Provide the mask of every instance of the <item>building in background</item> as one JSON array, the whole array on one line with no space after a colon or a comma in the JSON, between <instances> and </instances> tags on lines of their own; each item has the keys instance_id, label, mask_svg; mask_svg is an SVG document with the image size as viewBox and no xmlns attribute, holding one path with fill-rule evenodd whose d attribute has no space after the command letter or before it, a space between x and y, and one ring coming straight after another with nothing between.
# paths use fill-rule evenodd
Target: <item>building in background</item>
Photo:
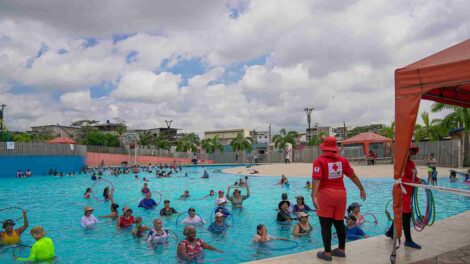
<instances>
[{"instance_id":1,"label":"building in background","mask_svg":"<svg viewBox=\"0 0 470 264\"><path fill-rule=\"evenodd\" d=\"M307 142L310 134L310 138L315 137L313 136L318 136L322 134L327 135L325 136L332 135L333 133L333 128L332 128L328 126L323 127L317 126L313 126L315 127L310 128L310 131L307 127L307 130L306 128Z\"/></svg>"},{"instance_id":2,"label":"building in background","mask_svg":"<svg viewBox=\"0 0 470 264\"><path fill-rule=\"evenodd\" d=\"M249 129L245 129L241 128L243 129L233 129L221 130L205 131L204 134L205 139L213 138L216 136L218 136L220 140L220 143L225 145L230 143L232 139L236 138L238 134L242 134L244 138L245 137L250 137L250 131Z\"/></svg>"},{"instance_id":3,"label":"building in background","mask_svg":"<svg viewBox=\"0 0 470 264\"><path fill-rule=\"evenodd\" d=\"M64 126L60 125L56 124L58 125L51 125L37 126L31 127L31 131L28 131L29 134L34 137L49 137L47 136L54 137L63 137L75 139L78 139L82 137L82 132L80 127L70 126Z\"/></svg>"},{"instance_id":4,"label":"building in background","mask_svg":"<svg viewBox=\"0 0 470 264\"><path fill-rule=\"evenodd\" d=\"M253 140L254 143L270 143L269 140L269 131L259 131L253 130L251 131L250 132L250 136Z\"/></svg>"}]
</instances>

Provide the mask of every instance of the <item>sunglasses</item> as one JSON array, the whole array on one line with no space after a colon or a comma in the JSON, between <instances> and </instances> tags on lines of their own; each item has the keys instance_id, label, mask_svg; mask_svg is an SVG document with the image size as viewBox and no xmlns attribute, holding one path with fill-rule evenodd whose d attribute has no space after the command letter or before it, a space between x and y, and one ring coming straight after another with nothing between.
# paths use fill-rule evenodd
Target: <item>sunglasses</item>
<instances>
[{"instance_id":1,"label":"sunglasses","mask_svg":"<svg viewBox=\"0 0 470 264\"><path fill-rule=\"evenodd\" d=\"M189 209L188 212L195 212L195 209Z\"/></svg>"}]
</instances>

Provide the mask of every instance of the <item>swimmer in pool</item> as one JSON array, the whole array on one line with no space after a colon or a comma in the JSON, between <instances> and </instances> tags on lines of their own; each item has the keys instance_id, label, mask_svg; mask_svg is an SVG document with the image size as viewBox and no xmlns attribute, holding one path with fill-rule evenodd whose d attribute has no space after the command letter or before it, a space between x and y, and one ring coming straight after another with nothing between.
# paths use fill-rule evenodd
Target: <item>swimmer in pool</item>
<instances>
[{"instance_id":1,"label":"swimmer in pool","mask_svg":"<svg viewBox=\"0 0 470 264\"><path fill-rule=\"evenodd\" d=\"M187 190L185 190L183 194L184 195L182 195L179 197L180 201L182 199L188 199L190 195L189 196L189 191Z\"/></svg>"},{"instance_id":2,"label":"swimmer in pool","mask_svg":"<svg viewBox=\"0 0 470 264\"><path fill-rule=\"evenodd\" d=\"M217 206L215 210L216 214L217 212L221 212L224 216L224 217L228 217L230 214L230 213L225 206L227 202L227 200L224 196L223 198L218 198L216 201Z\"/></svg>"},{"instance_id":3,"label":"swimmer in pool","mask_svg":"<svg viewBox=\"0 0 470 264\"><path fill-rule=\"evenodd\" d=\"M214 197L215 195L215 194L214 190L210 190L209 194L203 197L202 199L205 199L210 197Z\"/></svg>"},{"instance_id":4,"label":"swimmer in pool","mask_svg":"<svg viewBox=\"0 0 470 264\"><path fill-rule=\"evenodd\" d=\"M232 205L232 208L242 208L243 206L243 201L249 198L250 196L250 192L249 187L250 186L246 185L247 194L245 195L241 195L241 193L240 189L235 189L232 196L229 195L229 191L230 187L228 187L226 197L226 199L230 201Z\"/></svg>"},{"instance_id":5,"label":"swimmer in pool","mask_svg":"<svg viewBox=\"0 0 470 264\"><path fill-rule=\"evenodd\" d=\"M290 222L293 220L294 220L291 216L289 212L290 202L288 201L281 201L278 205L279 213L278 211L277 217L277 221L280 222Z\"/></svg>"},{"instance_id":6,"label":"swimmer in pool","mask_svg":"<svg viewBox=\"0 0 470 264\"><path fill-rule=\"evenodd\" d=\"M45 237L45 233L44 229L40 226L35 226L37 227L32 228L30 232L31 236L36 240L31 249L30 254L28 258L23 258L15 257L16 260L21 261L29 261L33 262L38 261L48 261L52 260L55 256L55 250L53 242L49 237Z\"/></svg>"},{"instance_id":7,"label":"swimmer in pool","mask_svg":"<svg viewBox=\"0 0 470 264\"><path fill-rule=\"evenodd\" d=\"M204 262L203 250L206 249L214 251L221 253L224 253L224 251L218 249L204 242L202 239L196 238L196 230L194 226L185 226L183 233L186 238L178 244L177 253L177 257L182 260L190 262L196 261L197 262Z\"/></svg>"},{"instance_id":8,"label":"swimmer in pool","mask_svg":"<svg viewBox=\"0 0 470 264\"><path fill-rule=\"evenodd\" d=\"M143 188L141 190L142 193L145 194L150 192L150 188L149 190L148 185L147 183L144 183Z\"/></svg>"},{"instance_id":9,"label":"swimmer in pool","mask_svg":"<svg viewBox=\"0 0 470 264\"><path fill-rule=\"evenodd\" d=\"M146 239L147 242L152 243L158 244L159 243L164 243L168 241L169 234L169 230L163 229L163 225L161 220L157 217L153 222L153 227L150 231Z\"/></svg>"},{"instance_id":10,"label":"swimmer in pool","mask_svg":"<svg viewBox=\"0 0 470 264\"><path fill-rule=\"evenodd\" d=\"M14 220L8 219L4 221L2 226L4 230L4 231L0 232L0 245L9 245L16 244L20 242L21 235L27 228L29 224L27 216L26 211L22 210L23 218L23 226L20 227L16 229L13 228L15 224Z\"/></svg>"},{"instance_id":11,"label":"swimmer in pool","mask_svg":"<svg viewBox=\"0 0 470 264\"><path fill-rule=\"evenodd\" d=\"M305 188L310 189L312 189L312 186L310 181L307 181L306 184Z\"/></svg>"},{"instance_id":12,"label":"swimmer in pool","mask_svg":"<svg viewBox=\"0 0 470 264\"><path fill-rule=\"evenodd\" d=\"M225 232L228 227L228 226L225 221L224 216L224 214L220 212L217 212L215 215L215 221L209 226L207 230L213 234L222 234Z\"/></svg>"},{"instance_id":13,"label":"swimmer in pool","mask_svg":"<svg viewBox=\"0 0 470 264\"><path fill-rule=\"evenodd\" d=\"M142 216L141 218L140 216L135 218L135 226L131 233L134 237L136 237L140 238L145 236L145 232L148 230L150 230L150 228L142 224Z\"/></svg>"},{"instance_id":14,"label":"swimmer in pool","mask_svg":"<svg viewBox=\"0 0 470 264\"><path fill-rule=\"evenodd\" d=\"M359 225L361 225L364 221L364 219L360 211L361 204L355 202L348 206L347 210L347 214L351 216L354 216L355 222L356 223Z\"/></svg>"},{"instance_id":15,"label":"swimmer in pool","mask_svg":"<svg viewBox=\"0 0 470 264\"><path fill-rule=\"evenodd\" d=\"M85 199L89 199L90 198L92 193L92 190L89 186L86 190L85 194L84 192L84 197Z\"/></svg>"},{"instance_id":16,"label":"swimmer in pool","mask_svg":"<svg viewBox=\"0 0 470 264\"><path fill-rule=\"evenodd\" d=\"M253 243L264 243L273 240L289 240L286 238L278 238L268 234L267 230L265 225L261 224L257 226L257 232L254 236L252 240Z\"/></svg>"},{"instance_id":17,"label":"swimmer in pool","mask_svg":"<svg viewBox=\"0 0 470 264\"><path fill-rule=\"evenodd\" d=\"M304 197L300 195L301 196L296 197L296 203L293 208L293 212L296 214L301 213L299 212L304 212L315 211L307 205L305 203Z\"/></svg>"},{"instance_id":18,"label":"swimmer in pool","mask_svg":"<svg viewBox=\"0 0 470 264\"><path fill-rule=\"evenodd\" d=\"M116 224L117 227L123 227L123 228L131 226L135 221L134 217L132 216L133 210L128 207L127 206L123 208L123 212L122 216L118 217Z\"/></svg>"},{"instance_id":19,"label":"swimmer in pool","mask_svg":"<svg viewBox=\"0 0 470 264\"><path fill-rule=\"evenodd\" d=\"M89 228L93 227L95 223L99 223L100 221L92 214L94 210L94 209L89 206L86 206L84 209L84 215L81 219L81 223L82 227Z\"/></svg>"},{"instance_id":20,"label":"swimmer in pool","mask_svg":"<svg viewBox=\"0 0 470 264\"><path fill-rule=\"evenodd\" d=\"M120 216L119 215L119 214L117 210L119 207L119 205L113 202L112 203L110 207L111 213L107 215L101 216L98 217L101 218L110 218L115 219Z\"/></svg>"},{"instance_id":21,"label":"swimmer in pool","mask_svg":"<svg viewBox=\"0 0 470 264\"><path fill-rule=\"evenodd\" d=\"M164 203L164 209L163 207L160 211L160 215L163 216L169 216L179 213L172 207L170 207L170 202L169 200L165 200Z\"/></svg>"},{"instance_id":22,"label":"swimmer in pool","mask_svg":"<svg viewBox=\"0 0 470 264\"><path fill-rule=\"evenodd\" d=\"M113 190L115 189L110 190L112 191L110 193L109 186L106 186L103 191L103 197L106 201L108 200L112 200L113 194Z\"/></svg>"},{"instance_id":23,"label":"swimmer in pool","mask_svg":"<svg viewBox=\"0 0 470 264\"><path fill-rule=\"evenodd\" d=\"M188 212L188 216L187 217L183 219L182 224L188 224L192 225L201 226L205 224L206 223L204 219L196 214L196 212L194 208L189 208L187 212Z\"/></svg>"},{"instance_id":24,"label":"swimmer in pool","mask_svg":"<svg viewBox=\"0 0 470 264\"><path fill-rule=\"evenodd\" d=\"M135 175L135 180L139 180L139 179L138 175Z\"/></svg>"},{"instance_id":25,"label":"swimmer in pool","mask_svg":"<svg viewBox=\"0 0 470 264\"><path fill-rule=\"evenodd\" d=\"M146 197L140 201L138 207L142 207L146 209L152 209L156 207L157 205L157 204L154 199L151 198L151 193L149 192L145 194Z\"/></svg>"},{"instance_id":26,"label":"swimmer in pool","mask_svg":"<svg viewBox=\"0 0 470 264\"><path fill-rule=\"evenodd\" d=\"M284 174L282 174L280 182L277 184L283 185L287 185L288 183L289 185L288 180Z\"/></svg>"},{"instance_id":27,"label":"swimmer in pool","mask_svg":"<svg viewBox=\"0 0 470 264\"><path fill-rule=\"evenodd\" d=\"M209 178L209 175L205 169L204 172L201 178Z\"/></svg>"},{"instance_id":28,"label":"swimmer in pool","mask_svg":"<svg viewBox=\"0 0 470 264\"><path fill-rule=\"evenodd\" d=\"M348 215L350 216L346 217L346 238L350 241L356 240L362 238L368 238L368 234L367 236L364 232L358 225L356 217L353 215Z\"/></svg>"},{"instance_id":29,"label":"swimmer in pool","mask_svg":"<svg viewBox=\"0 0 470 264\"><path fill-rule=\"evenodd\" d=\"M304 212L300 212L298 215L298 219L299 223L296 224L293 230L293 235L296 236L301 236L310 235L313 229L311 225L308 221L309 221L309 215Z\"/></svg>"}]
</instances>

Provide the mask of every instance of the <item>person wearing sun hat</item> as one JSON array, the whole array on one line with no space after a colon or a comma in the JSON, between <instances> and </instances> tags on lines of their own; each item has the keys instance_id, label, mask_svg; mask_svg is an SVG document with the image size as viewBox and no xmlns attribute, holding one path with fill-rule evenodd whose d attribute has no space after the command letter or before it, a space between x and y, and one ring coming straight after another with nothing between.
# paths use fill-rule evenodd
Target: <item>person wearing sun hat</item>
<instances>
[{"instance_id":1,"label":"person wearing sun hat","mask_svg":"<svg viewBox=\"0 0 470 264\"><path fill-rule=\"evenodd\" d=\"M40 226L36 226L31 229L30 232L31 235L36 241L31 248L30 254L28 258L23 258L15 257L16 260L21 261L47 261L52 260L55 256L55 250L53 242L51 238L45 237L45 233L44 229Z\"/></svg>"},{"instance_id":2,"label":"person wearing sun hat","mask_svg":"<svg viewBox=\"0 0 470 264\"><path fill-rule=\"evenodd\" d=\"M220 198L217 198L216 201L217 207L215 209L216 214L218 212L222 213L224 216L225 217L229 216L230 214L230 213L225 206L227 202L227 199L224 197Z\"/></svg>"},{"instance_id":3,"label":"person wearing sun hat","mask_svg":"<svg viewBox=\"0 0 470 264\"><path fill-rule=\"evenodd\" d=\"M92 214L94 210L93 208L89 206L85 206L84 209L84 215L81 219L81 225L86 228L91 227L96 223L97 223L101 222Z\"/></svg>"},{"instance_id":4,"label":"person wearing sun hat","mask_svg":"<svg viewBox=\"0 0 470 264\"><path fill-rule=\"evenodd\" d=\"M221 212L217 212L215 215L215 221L211 223L207 230L213 234L223 234L226 230L228 227L224 219L224 214Z\"/></svg>"},{"instance_id":5,"label":"person wearing sun hat","mask_svg":"<svg viewBox=\"0 0 470 264\"><path fill-rule=\"evenodd\" d=\"M20 227L16 229L12 228L15 224L14 220L8 219L4 221L3 222L2 226L4 230L4 231L0 232L0 245L7 245L16 244L20 242L21 238L21 234L27 229L29 224L27 216L26 211L22 210L23 218L23 226Z\"/></svg>"},{"instance_id":6,"label":"person wearing sun hat","mask_svg":"<svg viewBox=\"0 0 470 264\"><path fill-rule=\"evenodd\" d=\"M303 236L310 235L313 230L312 226L311 225L308 221L309 220L309 216L307 213L303 212L299 212L297 216L298 218L299 223L296 224L293 230L293 235L296 236Z\"/></svg>"},{"instance_id":7,"label":"person wearing sun hat","mask_svg":"<svg viewBox=\"0 0 470 264\"><path fill-rule=\"evenodd\" d=\"M402 218L403 232L405 236L405 241L404 245L416 249L421 249L421 246L413 241L411 235L411 220L412 216L411 203L411 198L414 191L414 187L407 185L403 185L407 193L402 193ZM420 178L417 177L417 170L415 164L410 158L415 155L419 152L419 147L411 144L409 148L408 157L406 162L401 180L403 182L420 183ZM393 222L389 229L385 234L387 236L393 238L393 231L394 225Z\"/></svg>"},{"instance_id":8,"label":"person wearing sun hat","mask_svg":"<svg viewBox=\"0 0 470 264\"><path fill-rule=\"evenodd\" d=\"M279 211L277 215L277 221L282 223L287 222L291 222L293 219L290 214L289 209L290 205L291 205L289 201L288 201L282 200L284 201L279 202L278 207Z\"/></svg>"},{"instance_id":9,"label":"person wearing sun hat","mask_svg":"<svg viewBox=\"0 0 470 264\"><path fill-rule=\"evenodd\" d=\"M325 250L317 253L318 258L328 261L332 261L332 256L341 257L346 257L345 251L346 233L344 222L344 218L347 200L345 187L342 175L346 175L357 186L360 191L360 196L363 201L366 197L366 193L359 179L355 173L347 159L339 155L339 150L337 146L336 138L328 135L320 146L322 153L314 162L312 175L313 185L311 195L313 204L317 211L321 228L322 238ZM331 251L332 225L334 225L338 236L339 247Z\"/></svg>"},{"instance_id":10,"label":"person wearing sun hat","mask_svg":"<svg viewBox=\"0 0 470 264\"><path fill-rule=\"evenodd\" d=\"M123 214L124 215L120 216L116 222L116 226L121 227L128 227L135 223L134 215L133 217L132 215L133 211L127 206L125 206L122 210Z\"/></svg>"}]
</instances>

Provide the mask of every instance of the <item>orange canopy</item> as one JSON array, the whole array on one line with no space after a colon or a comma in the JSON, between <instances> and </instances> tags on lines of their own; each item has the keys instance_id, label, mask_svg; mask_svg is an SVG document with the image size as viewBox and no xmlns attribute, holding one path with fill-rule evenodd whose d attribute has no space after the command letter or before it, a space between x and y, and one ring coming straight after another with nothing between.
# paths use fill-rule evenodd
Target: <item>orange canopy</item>
<instances>
[{"instance_id":1,"label":"orange canopy","mask_svg":"<svg viewBox=\"0 0 470 264\"><path fill-rule=\"evenodd\" d=\"M359 144L363 144L364 150L364 154L368 156L369 150L369 145L372 143L392 143L392 139L388 138L372 132L364 132L366 133L361 133L357 135L347 139L342 142L342 148L346 145Z\"/></svg>"},{"instance_id":2,"label":"orange canopy","mask_svg":"<svg viewBox=\"0 0 470 264\"><path fill-rule=\"evenodd\" d=\"M421 99L426 99L438 102L466 107L470 107L470 38L456 45L395 71L395 126L394 179L400 179L403 171L411 141ZM393 208L395 217L394 219L398 237L402 236L401 235L402 206L400 185L395 184L393 188Z\"/></svg>"},{"instance_id":3,"label":"orange canopy","mask_svg":"<svg viewBox=\"0 0 470 264\"><path fill-rule=\"evenodd\" d=\"M56 144L79 144L76 141L70 138L64 137L58 137L54 139L48 141L47 143Z\"/></svg>"}]
</instances>

